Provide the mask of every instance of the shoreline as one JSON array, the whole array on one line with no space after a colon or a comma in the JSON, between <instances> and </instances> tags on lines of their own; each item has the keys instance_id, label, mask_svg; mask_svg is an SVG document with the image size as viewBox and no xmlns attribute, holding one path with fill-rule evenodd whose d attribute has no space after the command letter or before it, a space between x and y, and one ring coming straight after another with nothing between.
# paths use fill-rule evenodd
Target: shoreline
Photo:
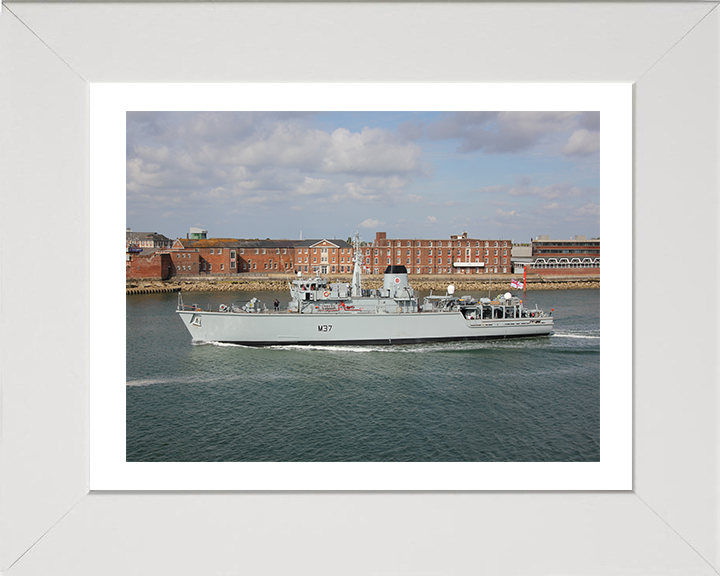
<instances>
[{"instance_id":1,"label":"shoreline","mask_svg":"<svg viewBox=\"0 0 720 576\"><path fill-rule=\"evenodd\" d=\"M284 291L288 289L288 279L280 277L266 278L236 278L219 277L215 278L193 278L166 280L127 280L126 285L126 295L171 292L247 292ZM493 277L491 282L487 279L468 279L460 277L433 277L421 276L410 278L411 286L418 292L445 292L449 284L453 284L458 292L464 291L476 292L491 289L497 292L515 290L511 288L511 279L519 279L515 276ZM599 276L559 277L536 277L528 278L525 290L600 289ZM379 289L383 284L382 276L369 275L363 277L363 288ZM349 282L347 277L328 277L328 282Z\"/></svg>"}]
</instances>

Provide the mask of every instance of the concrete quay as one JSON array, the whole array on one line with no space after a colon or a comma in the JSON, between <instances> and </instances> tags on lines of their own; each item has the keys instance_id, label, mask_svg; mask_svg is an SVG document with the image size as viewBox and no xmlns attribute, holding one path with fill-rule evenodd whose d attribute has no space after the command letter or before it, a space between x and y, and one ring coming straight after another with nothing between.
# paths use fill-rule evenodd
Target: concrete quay
<instances>
[{"instance_id":1,"label":"concrete quay","mask_svg":"<svg viewBox=\"0 0 720 576\"><path fill-rule=\"evenodd\" d=\"M157 280L131 280L126 282L126 295L167 292L227 292L240 291L244 292L281 291L287 290L292 277L276 275L264 277L203 277L175 279L163 281ZM492 281L485 277L476 279L469 276L433 276L411 275L409 279L412 286L419 292L427 292L444 293L449 284L454 284L457 293L487 291L497 292L511 291L511 279L523 280L516 275L493 275ZM534 275L528 278L525 290L600 289L599 275L571 276L550 276ZM382 275L363 275L363 287L372 289L382 287L383 281ZM352 278L348 275L336 275L327 277L330 282L349 282Z\"/></svg>"}]
</instances>

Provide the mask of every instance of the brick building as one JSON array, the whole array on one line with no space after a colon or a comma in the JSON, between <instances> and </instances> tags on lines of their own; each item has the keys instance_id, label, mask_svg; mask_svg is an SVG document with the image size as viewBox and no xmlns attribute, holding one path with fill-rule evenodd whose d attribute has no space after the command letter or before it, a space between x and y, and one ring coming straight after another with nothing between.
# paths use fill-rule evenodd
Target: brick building
<instances>
[{"instance_id":1,"label":"brick building","mask_svg":"<svg viewBox=\"0 0 720 576\"><path fill-rule=\"evenodd\" d=\"M295 270L305 273L336 274L350 274L353 270L353 246L346 241L322 239L323 240L311 240L299 241L295 246Z\"/></svg>"},{"instance_id":2,"label":"brick building","mask_svg":"<svg viewBox=\"0 0 720 576\"><path fill-rule=\"evenodd\" d=\"M126 253L126 279L142 279L165 280L171 277L173 265L169 252L153 249L149 249L137 253L130 252Z\"/></svg>"},{"instance_id":3,"label":"brick building","mask_svg":"<svg viewBox=\"0 0 720 576\"><path fill-rule=\"evenodd\" d=\"M512 274L511 258L512 244L511 240L467 238L467 233L452 236L447 240L387 239L386 232L377 232L374 245L364 247L364 270L376 274L381 273L388 264L404 265L409 273L422 274Z\"/></svg>"},{"instance_id":4,"label":"brick building","mask_svg":"<svg viewBox=\"0 0 720 576\"><path fill-rule=\"evenodd\" d=\"M291 272L295 270L294 263L295 246L302 241L294 240L280 239L282 240L242 240L238 246L238 272L243 273L274 273Z\"/></svg>"},{"instance_id":5,"label":"brick building","mask_svg":"<svg viewBox=\"0 0 720 576\"><path fill-rule=\"evenodd\" d=\"M180 274L184 272L183 265L192 265L190 254L197 254L197 267L192 269L195 275L220 275L250 273L279 273L293 270L294 247L300 240L246 240L226 238L214 239L177 239L172 246L173 263L176 267L175 273Z\"/></svg>"}]
</instances>

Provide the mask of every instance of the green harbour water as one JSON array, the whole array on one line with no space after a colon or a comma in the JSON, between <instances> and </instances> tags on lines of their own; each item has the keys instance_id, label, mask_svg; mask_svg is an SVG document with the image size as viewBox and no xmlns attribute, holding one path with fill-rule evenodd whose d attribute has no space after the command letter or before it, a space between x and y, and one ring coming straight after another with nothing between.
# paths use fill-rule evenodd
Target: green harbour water
<instances>
[{"instance_id":1,"label":"green harbour water","mask_svg":"<svg viewBox=\"0 0 720 576\"><path fill-rule=\"evenodd\" d=\"M266 348L191 342L191 337L175 313L177 294L169 293L127 296L126 459L132 462L302 461L471 462L599 462L600 455L600 290L530 291L521 296L528 307L554 308L555 331L551 336L521 339L386 346L281 346ZM185 303L212 304L244 302L256 295L270 307L275 298L287 304L287 292L209 292L183 294Z\"/></svg>"}]
</instances>

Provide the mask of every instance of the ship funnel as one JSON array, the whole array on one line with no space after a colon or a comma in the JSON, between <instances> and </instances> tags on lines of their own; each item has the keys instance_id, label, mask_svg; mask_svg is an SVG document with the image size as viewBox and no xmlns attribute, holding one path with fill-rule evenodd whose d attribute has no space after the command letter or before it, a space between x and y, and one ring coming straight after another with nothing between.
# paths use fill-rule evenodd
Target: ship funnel
<instances>
[{"instance_id":1,"label":"ship funnel","mask_svg":"<svg viewBox=\"0 0 720 576\"><path fill-rule=\"evenodd\" d=\"M406 267L401 265L389 265L384 272L384 280L383 289L389 291L391 297L395 295L397 291L409 287L408 275Z\"/></svg>"}]
</instances>

